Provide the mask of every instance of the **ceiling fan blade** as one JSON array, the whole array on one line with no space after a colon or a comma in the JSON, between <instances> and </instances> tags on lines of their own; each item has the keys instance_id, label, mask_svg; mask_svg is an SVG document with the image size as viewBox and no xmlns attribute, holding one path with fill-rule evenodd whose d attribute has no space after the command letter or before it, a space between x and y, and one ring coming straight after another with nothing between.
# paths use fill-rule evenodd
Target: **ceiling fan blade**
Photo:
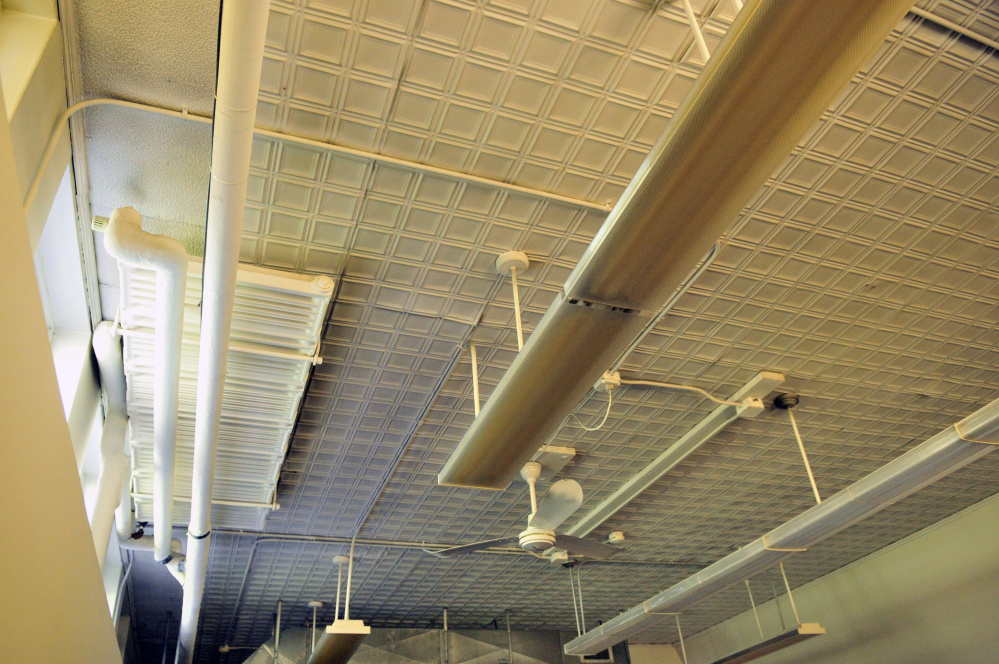
<instances>
[{"instance_id":1,"label":"ceiling fan blade","mask_svg":"<svg viewBox=\"0 0 999 664\"><path fill-rule=\"evenodd\" d=\"M620 549L611 545L567 535L556 535L556 539L555 546L564 549L571 555L577 555L596 560L603 560L609 558L619 552Z\"/></svg>"},{"instance_id":2,"label":"ceiling fan blade","mask_svg":"<svg viewBox=\"0 0 999 664\"><path fill-rule=\"evenodd\" d=\"M537 512L529 521L529 526L549 530L555 530L580 507L583 497L581 486L575 480L565 479L554 483L539 505Z\"/></svg>"},{"instance_id":3,"label":"ceiling fan blade","mask_svg":"<svg viewBox=\"0 0 999 664\"><path fill-rule=\"evenodd\" d=\"M443 549L436 550L424 549L424 551L436 557L444 558L456 555L461 555L488 548L508 545L517 543L520 539L516 536L508 537L482 541L470 544Z\"/></svg>"}]
</instances>

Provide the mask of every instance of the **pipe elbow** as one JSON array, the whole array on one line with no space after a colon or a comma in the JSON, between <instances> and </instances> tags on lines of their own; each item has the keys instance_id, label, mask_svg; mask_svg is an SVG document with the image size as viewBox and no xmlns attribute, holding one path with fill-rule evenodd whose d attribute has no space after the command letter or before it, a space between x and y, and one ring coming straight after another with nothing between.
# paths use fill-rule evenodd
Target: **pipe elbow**
<instances>
[{"instance_id":1,"label":"pipe elbow","mask_svg":"<svg viewBox=\"0 0 999 664\"><path fill-rule=\"evenodd\" d=\"M123 262L135 265L145 266L179 275L186 275L188 256L184 246L177 240L168 236L149 233L141 229L142 217L133 207L122 207L114 210L110 217L104 240L105 247L110 255Z\"/></svg>"}]
</instances>

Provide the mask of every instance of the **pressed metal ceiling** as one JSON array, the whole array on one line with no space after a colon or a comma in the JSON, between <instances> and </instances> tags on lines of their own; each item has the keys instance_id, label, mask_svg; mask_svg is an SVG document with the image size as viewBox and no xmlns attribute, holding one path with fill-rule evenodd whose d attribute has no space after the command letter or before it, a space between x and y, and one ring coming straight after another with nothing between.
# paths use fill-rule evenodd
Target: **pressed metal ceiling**
<instances>
[{"instance_id":1,"label":"pressed metal ceiling","mask_svg":"<svg viewBox=\"0 0 999 664\"><path fill-rule=\"evenodd\" d=\"M832 494L997 396L999 355L999 62L992 51L911 17L905 19L725 234L717 260L624 364L622 371L645 379L688 382L726 397L762 370L783 372L802 399L797 415L821 493ZM339 289L277 491L282 507L265 522L268 533L351 537L400 540L462 542L517 533L528 512L524 485L499 493L437 487L435 476L473 418L467 342L477 343L485 399L517 352L509 285L492 269L495 255L510 248L528 252L533 265L521 278L525 328L532 330L604 219L600 211L262 137L255 144L241 259L274 268L340 276ZM257 121L262 127L519 184L603 204L616 200L699 72L701 63L680 6L611 0L515 0L481 3L434 0L273 2ZM588 619L607 619L807 508L813 498L785 414L771 410L756 420L734 423L596 531L624 530L630 541L620 560L692 564L587 564L581 569ZM444 561L414 550L359 547L353 607L375 625L426 625L447 605L454 625L484 626L510 608L515 626L567 628L574 623L566 571L529 556L478 555ZM76 0L84 93L210 111L218 7L208 3L163 6L150 16L144 3ZM206 191L210 133L204 126L120 109L94 109L86 114L90 197L95 214L127 203L198 252ZM289 626L306 620L308 599L332 599L340 543L254 542L251 536L221 533L213 542L198 658L215 662L220 644L257 645L269 636L275 603L283 599ZM709 412L712 405L690 395L625 387L602 431L588 432L570 419L552 442L580 451L563 473L584 486L586 513ZM999 460L986 458L787 563L796 586L889 544L999 490ZM993 39L999 32L999 13L992 3L946 1L919 5ZM683 617L691 634L749 607L737 589L718 595ZM731 2L694 2L712 49L733 19ZM112 316L118 293L111 263L101 254L102 306ZM584 423L596 422L606 403L594 393L579 408ZM676 629L668 622L643 638L672 641ZM161 639L154 610L146 610L147 640Z\"/></svg>"}]
</instances>

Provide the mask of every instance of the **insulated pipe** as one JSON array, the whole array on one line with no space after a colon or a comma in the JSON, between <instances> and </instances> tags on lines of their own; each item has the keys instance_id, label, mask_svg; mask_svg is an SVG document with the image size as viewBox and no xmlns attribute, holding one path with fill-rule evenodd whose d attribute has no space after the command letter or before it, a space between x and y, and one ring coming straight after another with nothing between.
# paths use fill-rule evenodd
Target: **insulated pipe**
<instances>
[{"instance_id":1,"label":"insulated pipe","mask_svg":"<svg viewBox=\"0 0 999 664\"><path fill-rule=\"evenodd\" d=\"M99 324L93 333L92 344L98 365L101 383L107 397L107 403L100 446L101 463L97 486L97 496L90 519L90 524L99 565L103 568L116 511L122 502L123 490L130 467L130 461L124 450L127 427L125 379L120 338L113 332L113 323L106 321Z\"/></svg>"},{"instance_id":2,"label":"insulated pipe","mask_svg":"<svg viewBox=\"0 0 999 664\"><path fill-rule=\"evenodd\" d=\"M181 350L188 256L182 244L170 237L148 233L141 229L142 216L131 206L115 209L110 218L104 240L107 252L121 262L154 269L157 275L156 298L155 381L153 414L154 422L154 559L163 564L169 563L173 520L174 474Z\"/></svg>"},{"instance_id":3,"label":"insulated pipe","mask_svg":"<svg viewBox=\"0 0 999 664\"><path fill-rule=\"evenodd\" d=\"M202 308L193 468L191 514L188 530L187 569L176 661L180 664L192 662L207 568L211 529L211 508L216 454L228 353L244 207L253 137L253 130L270 2L266 0L227 0L223 5L219 38L219 55L202 292Z\"/></svg>"},{"instance_id":4,"label":"insulated pipe","mask_svg":"<svg viewBox=\"0 0 999 664\"><path fill-rule=\"evenodd\" d=\"M553 433L664 304L839 93L902 18L913 0L752 0L739 14L565 284L563 296L557 297L467 431L438 476L441 485L505 490L522 466Z\"/></svg>"}]
</instances>

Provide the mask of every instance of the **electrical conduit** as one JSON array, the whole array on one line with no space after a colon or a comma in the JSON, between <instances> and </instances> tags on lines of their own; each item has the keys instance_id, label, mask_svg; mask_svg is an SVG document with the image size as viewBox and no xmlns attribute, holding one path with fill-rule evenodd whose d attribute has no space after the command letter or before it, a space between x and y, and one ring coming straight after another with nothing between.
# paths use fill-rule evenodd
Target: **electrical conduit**
<instances>
[{"instance_id":1,"label":"electrical conduit","mask_svg":"<svg viewBox=\"0 0 999 664\"><path fill-rule=\"evenodd\" d=\"M156 298L155 379L153 417L154 421L154 559L162 564L169 564L171 557L170 541L172 537L175 452L181 351L188 256L182 244L170 237L148 233L141 229L141 215L131 206L115 209L110 217L104 241L108 253L123 263L154 269L157 275Z\"/></svg>"},{"instance_id":2,"label":"electrical conduit","mask_svg":"<svg viewBox=\"0 0 999 664\"><path fill-rule=\"evenodd\" d=\"M216 453L227 360L244 207L269 5L266 0L226 0L222 11L219 49L219 57L205 249L193 472L191 514L188 530L187 571L176 659L177 664L190 663L193 658L198 622L205 584L211 531L211 504Z\"/></svg>"}]
</instances>

